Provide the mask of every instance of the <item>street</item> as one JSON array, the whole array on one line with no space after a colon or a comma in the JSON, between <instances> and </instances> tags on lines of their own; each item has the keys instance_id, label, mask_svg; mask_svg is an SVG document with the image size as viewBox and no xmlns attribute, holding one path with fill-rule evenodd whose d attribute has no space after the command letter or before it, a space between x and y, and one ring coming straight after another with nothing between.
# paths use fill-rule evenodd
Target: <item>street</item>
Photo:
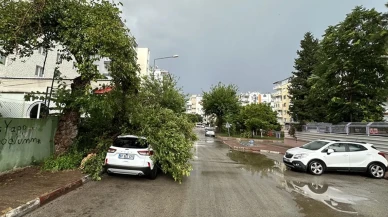
<instances>
[{"instance_id":1,"label":"street","mask_svg":"<svg viewBox=\"0 0 388 217\"><path fill-rule=\"evenodd\" d=\"M231 152L228 147L215 139L204 137L203 129L195 129L200 139L195 143L193 166L193 170L190 176L184 179L182 184L178 184L167 175L160 175L155 181L140 177L116 175L112 176L104 176L100 182L89 182L84 186L61 197L29 214L30 217L89 216L134 216L138 217L159 216L173 217L190 216L234 216L239 217L266 216L315 216L388 216L386 204L388 181L371 179L361 174L345 174L333 173L314 176L300 172L288 171L281 162L281 155L269 154L267 156L249 153Z\"/></svg>"}]
</instances>

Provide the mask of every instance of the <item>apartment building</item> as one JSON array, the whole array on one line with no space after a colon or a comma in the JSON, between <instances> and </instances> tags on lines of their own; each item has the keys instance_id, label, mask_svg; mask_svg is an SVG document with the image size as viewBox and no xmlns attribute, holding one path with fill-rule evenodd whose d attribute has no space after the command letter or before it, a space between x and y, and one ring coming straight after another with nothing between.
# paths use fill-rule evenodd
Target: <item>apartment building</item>
<instances>
[{"instance_id":1,"label":"apartment building","mask_svg":"<svg viewBox=\"0 0 388 217\"><path fill-rule=\"evenodd\" d=\"M50 92L55 68L58 67L64 82L70 85L75 77L79 76L74 61L62 60L60 52L61 46L51 50L37 49L30 57L24 58L14 58L14 56L0 57L0 113L4 117L18 117L29 118L31 109L37 106L41 106L46 103L40 100L26 101L24 99L25 95L32 92L41 92L40 96L44 96ZM106 76L106 79L102 79L92 83L92 88L110 84L110 80L108 68L110 63L109 58L102 58L94 63L100 73ZM138 48L137 60L141 68L140 74L148 75L149 68L148 66L150 53L148 48ZM58 84L56 80L53 84L53 92L57 88ZM50 108L55 107L54 103L50 103ZM44 61L46 57L46 62Z\"/></svg>"},{"instance_id":2,"label":"apartment building","mask_svg":"<svg viewBox=\"0 0 388 217\"><path fill-rule=\"evenodd\" d=\"M163 79L167 78L171 78L171 76L169 72L169 71L162 69L155 69L155 71L154 72L150 72L148 73L153 75L155 79L162 81L163 81Z\"/></svg>"},{"instance_id":3,"label":"apartment building","mask_svg":"<svg viewBox=\"0 0 388 217\"><path fill-rule=\"evenodd\" d=\"M274 85L273 90L275 91L272 95L273 102L274 108L273 108L277 113L277 118L279 123L283 126L287 125L292 122L291 118L289 114L290 99L289 98L288 88L290 84L290 78L286 78L286 79L278 81L273 83Z\"/></svg>"},{"instance_id":4,"label":"apartment building","mask_svg":"<svg viewBox=\"0 0 388 217\"><path fill-rule=\"evenodd\" d=\"M202 103L202 96L200 95L191 95L189 99L186 104L186 113L193 114L198 114L202 116L204 115L204 113Z\"/></svg>"},{"instance_id":5,"label":"apartment building","mask_svg":"<svg viewBox=\"0 0 388 217\"><path fill-rule=\"evenodd\" d=\"M240 104L243 106L245 106L251 104L267 103L268 104L273 108L273 106L272 97L270 93L266 93L262 94L258 92L245 92L247 93L242 93L238 96Z\"/></svg>"},{"instance_id":6,"label":"apartment building","mask_svg":"<svg viewBox=\"0 0 388 217\"><path fill-rule=\"evenodd\" d=\"M140 77L148 76L150 73L150 53L150 49L148 48L137 48L137 64L141 65L140 66Z\"/></svg>"},{"instance_id":7,"label":"apartment building","mask_svg":"<svg viewBox=\"0 0 388 217\"><path fill-rule=\"evenodd\" d=\"M239 101L242 106L245 106L251 104L258 104L260 99L260 93L258 92L244 92L246 93L242 93L239 95L238 96Z\"/></svg>"}]
</instances>

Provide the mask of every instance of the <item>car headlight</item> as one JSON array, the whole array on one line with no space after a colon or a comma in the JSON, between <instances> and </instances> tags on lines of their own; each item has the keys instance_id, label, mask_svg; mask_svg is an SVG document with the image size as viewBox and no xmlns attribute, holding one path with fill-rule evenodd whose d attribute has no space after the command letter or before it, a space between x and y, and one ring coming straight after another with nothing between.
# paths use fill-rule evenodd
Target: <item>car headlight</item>
<instances>
[{"instance_id":1,"label":"car headlight","mask_svg":"<svg viewBox=\"0 0 388 217\"><path fill-rule=\"evenodd\" d=\"M307 156L309 155L305 153L301 154L296 154L294 155L294 159L301 159L306 157Z\"/></svg>"}]
</instances>

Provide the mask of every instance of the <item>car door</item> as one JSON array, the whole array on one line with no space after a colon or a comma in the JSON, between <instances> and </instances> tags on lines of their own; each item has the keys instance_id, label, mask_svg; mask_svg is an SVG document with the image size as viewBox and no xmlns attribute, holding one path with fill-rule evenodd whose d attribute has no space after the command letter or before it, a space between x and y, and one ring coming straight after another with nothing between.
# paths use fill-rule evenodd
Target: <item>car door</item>
<instances>
[{"instance_id":1,"label":"car door","mask_svg":"<svg viewBox=\"0 0 388 217\"><path fill-rule=\"evenodd\" d=\"M349 164L350 170L355 171L365 171L367 166L370 161L369 158L371 157L371 153L369 153L367 148L362 145L363 144L348 143L349 157Z\"/></svg>"},{"instance_id":2,"label":"car door","mask_svg":"<svg viewBox=\"0 0 388 217\"><path fill-rule=\"evenodd\" d=\"M327 170L333 170L348 171L349 169L349 155L347 151L347 144L345 143L335 143L330 145L322 152L325 152L323 156L323 158L326 164ZM327 151L329 149L333 149L335 153L328 154Z\"/></svg>"}]
</instances>

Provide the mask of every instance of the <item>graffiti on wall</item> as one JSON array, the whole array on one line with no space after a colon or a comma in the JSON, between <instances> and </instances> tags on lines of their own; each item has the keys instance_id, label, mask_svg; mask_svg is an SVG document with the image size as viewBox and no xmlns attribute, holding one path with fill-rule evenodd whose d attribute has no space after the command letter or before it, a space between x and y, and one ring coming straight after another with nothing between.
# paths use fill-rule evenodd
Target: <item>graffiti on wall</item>
<instances>
[{"instance_id":1,"label":"graffiti on wall","mask_svg":"<svg viewBox=\"0 0 388 217\"><path fill-rule=\"evenodd\" d=\"M40 144L42 139L34 137L30 137L33 132L33 131L37 130L36 127L28 127L27 125L23 125L15 123L15 121L13 124L13 120L1 120L4 122L0 124L0 145L7 145L5 144L13 145L32 144L32 143L36 144Z\"/></svg>"}]
</instances>

